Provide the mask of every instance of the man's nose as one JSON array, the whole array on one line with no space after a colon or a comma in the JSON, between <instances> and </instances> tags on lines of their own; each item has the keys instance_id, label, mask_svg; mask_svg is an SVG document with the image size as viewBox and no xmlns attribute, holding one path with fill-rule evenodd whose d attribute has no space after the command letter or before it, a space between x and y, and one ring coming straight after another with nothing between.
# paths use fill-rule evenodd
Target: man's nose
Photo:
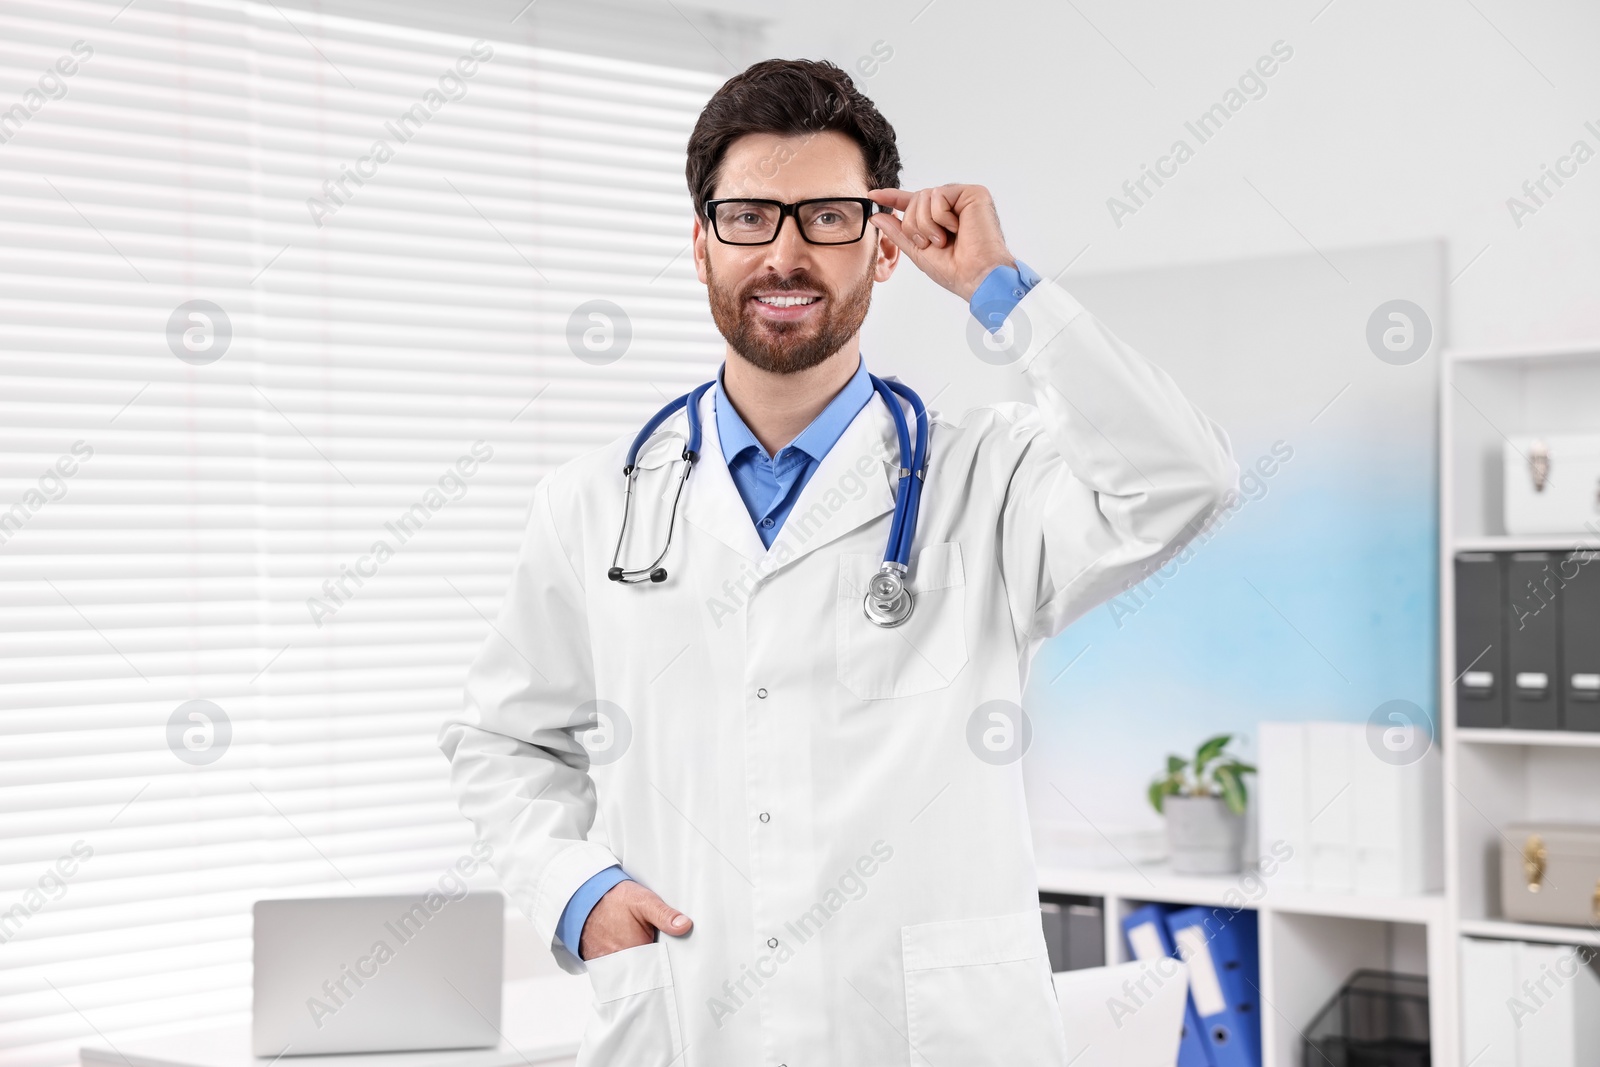
<instances>
[{"instance_id":1,"label":"man's nose","mask_svg":"<svg viewBox=\"0 0 1600 1067\"><path fill-rule=\"evenodd\" d=\"M811 247L801 235L798 218L791 216L784 218L774 241L765 246L765 266L779 275L787 275L798 266L810 266Z\"/></svg>"}]
</instances>

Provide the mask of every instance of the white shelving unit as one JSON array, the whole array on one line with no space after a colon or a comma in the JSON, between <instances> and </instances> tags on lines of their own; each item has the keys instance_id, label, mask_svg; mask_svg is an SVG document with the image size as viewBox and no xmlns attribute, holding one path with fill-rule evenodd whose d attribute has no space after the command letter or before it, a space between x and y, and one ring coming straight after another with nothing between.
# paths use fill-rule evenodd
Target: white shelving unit
<instances>
[{"instance_id":1,"label":"white shelving unit","mask_svg":"<svg viewBox=\"0 0 1600 1067\"><path fill-rule=\"evenodd\" d=\"M1260 919L1263 1067L1300 1067L1303 1030L1353 970L1368 967L1429 975L1433 1063L1438 1067L1468 1067L1480 1051L1461 1048L1459 945L1463 936L1600 947L1600 929L1517 923L1500 918L1498 865L1503 825L1540 819L1600 822L1600 733L1456 728L1453 559L1461 551L1560 551L1600 547L1600 535L1508 536L1502 522L1502 441L1523 433L1600 433L1600 344L1533 351L1445 351L1440 374L1439 587L1439 721L1443 756L1444 891L1428 896L1393 898L1309 892L1272 884L1271 877L1241 875L1213 878L1176 877L1159 865L1128 863L1116 868L1053 868L1041 857L1041 890L1103 898L1107 962L1125 961L1120 919L1148 902L1252 908Z\"/></svg>"},{"instance_id":2,"label":"white shelving unit","mask_svg":"<svg viewBox=\"0 0 1600 1067\"><path fill-rule=\"evenodd\" d=\"M1445 896L1385 897L1310 892L1274 885L1271 877L1258 874L1208 877L1174 876L1161 865L1142 864L1106 869L1040 867L1041 890L1103 898L1107 963L1119 963L1128 959L1121 935L1121 918L1144 904L1154 902L1229 908L1245 907L1257 912L1260 936L1261 1019L1264 1067L1300 1067L1303 1030L1355 969L1367 967L1434 976L1446 963L1439 956L1449 939ZM1430 1000L1433 1030L1451 1025L1436 998Z\"/></svg>"},{"instance_id":3,"label":"white shelving unit","mask_svg":"<svg viewBox=\"0 0 1600 1067\"><path fill-rule=\"evenodd\" d=\"M1453 1045L1459 1047L1459 938L1463 936L1600 946L1596 929L1508 922L1500 918L1499 871L1500 827L1513 822L1545 819L1600 822L1600 733L1456 727L1455 677L1464 667L1455 663L1453 561L1458 551L1559 551L1600 547L1595 535L1507 535L1502 515L1502 444L1508 436L1545 433L1600 433L1600 348L1600 344L1528 351L1446 351L1441 366L1440 427L1440 711L1444 740L1446 900L1449 938L1440 973L1430 981L1434 1004L1450 995ZM1468 1063L1480 1050L1464 1049L1435 1063Z\"/></svg>"}]
</instances>

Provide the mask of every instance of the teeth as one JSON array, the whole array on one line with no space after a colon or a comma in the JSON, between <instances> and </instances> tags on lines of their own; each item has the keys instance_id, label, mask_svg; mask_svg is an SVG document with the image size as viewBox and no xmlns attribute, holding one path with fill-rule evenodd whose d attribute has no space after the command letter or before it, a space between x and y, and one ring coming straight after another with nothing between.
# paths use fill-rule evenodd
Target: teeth
<instances>
[{"instance_id":1,"label":"teeth","mask_svg":"<svg viewBox=\"0 0 1600 1067\"><path fill-rule=\"evenodd\" d=\"M768 306L785 307L807 305L816 301L819 297L769 297L762 296L755 298Z\"/></svg>"}]
</instances>

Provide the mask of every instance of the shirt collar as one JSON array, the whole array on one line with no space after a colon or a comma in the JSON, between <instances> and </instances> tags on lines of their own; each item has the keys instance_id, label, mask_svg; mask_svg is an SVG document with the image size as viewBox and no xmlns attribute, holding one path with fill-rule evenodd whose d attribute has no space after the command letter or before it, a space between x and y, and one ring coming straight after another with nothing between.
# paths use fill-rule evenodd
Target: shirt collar
<instances>
[{"instance_id":1,"label":"shirt collar","mask_svg":"<svg viewBox=\"0 0 1600 1067\"><path fill-rule=\"evenodd\" d=\"M819 460L830 450L863 407L869 402L875 390L863 359L858 354L858 366L854 375L807 427L786 446L803 452L813 460ZM747 449L753 447L762 455L767 454L745 422L725 396L723 385L725 363L718 369L716 385L712 391L717 429L725 462L730 463Z\"/></svg>"}]
</instances>

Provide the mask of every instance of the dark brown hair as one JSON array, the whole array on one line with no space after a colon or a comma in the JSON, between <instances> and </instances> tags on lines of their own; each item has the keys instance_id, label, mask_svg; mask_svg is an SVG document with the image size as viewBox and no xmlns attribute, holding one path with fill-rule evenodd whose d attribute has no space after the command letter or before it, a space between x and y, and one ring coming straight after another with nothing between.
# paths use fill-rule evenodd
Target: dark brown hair
<instances>
[{"instance_id":1,"label":"dark brown hair","mask_svg":"<svg viewBox=\"0 0 1600 1067\"><path fill-rule=\"evenodd\" d=\"M771 59L759 62L725 82L704 106L687 144L686 178L695 211L701 214L703 202L712 196L726 149L738 138L751 132L789 135L830 130L842 132L857 142L862 151L869 188L898 188L901 163L893 130L869 98L860 93L844 70L829 61Z\"/></svg>"}]
</instances>

